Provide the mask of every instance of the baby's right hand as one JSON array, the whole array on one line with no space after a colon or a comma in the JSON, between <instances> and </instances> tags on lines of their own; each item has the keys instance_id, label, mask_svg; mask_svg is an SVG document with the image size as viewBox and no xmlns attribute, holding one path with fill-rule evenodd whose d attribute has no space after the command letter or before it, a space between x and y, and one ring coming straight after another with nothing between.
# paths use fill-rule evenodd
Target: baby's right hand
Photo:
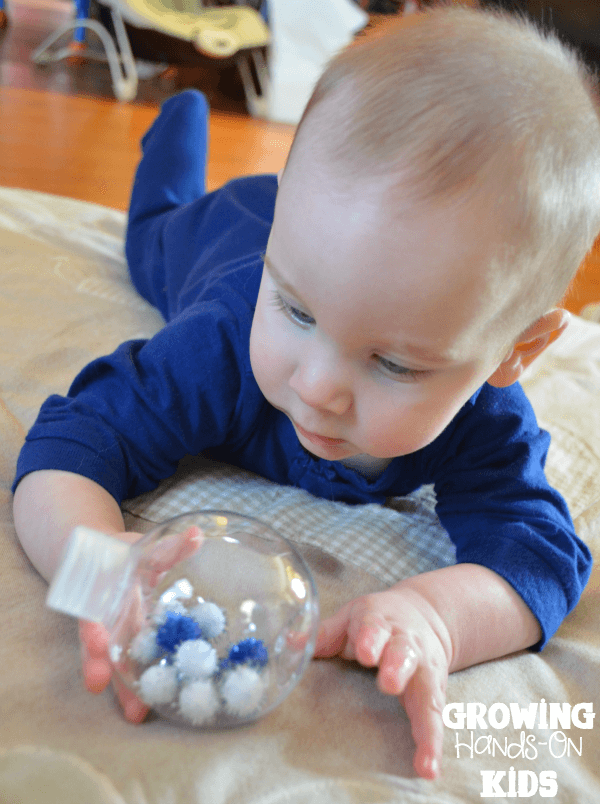
<instances>
[{"instance_id":1,"label":"baby's right hand","mask_svg":"<svg viewBox=\"0 0 600 804\"><path fill-rule=\"evenodd\" d=\"M95 694L99 694L106 688L111 680L125 717L129 721L137 724L142 722L150 708L138 698L124 685L117 675L113 675L113 667L109 654L109 633L102 624L80 620L79 625L79 632L81 647L81 654L84 682L87 690Z\"/></svg>"},{"instance_id":2,"label":"baby's right hand","mask_svg":"<svg viewBox=\"0 0 600 804\"><path fill-rule=\"evenodd\" d=\"M137 724L142 722L150 709L115 674L109 651L110 634L102 624L80 620L79 627L83 675L86 688L95 695L101 693L112 680L113 687L127 720ZM203 535L199 528L191 527L182 534L173 534L158 542L154 550L146 559L143 568L146 582L152 587L159 582L162 575L176 564L194 553L202 545ZM129 543L137 541L143 535L134 533L112 534L116 538L121 538Z\"/></svg>"}]
</instances>

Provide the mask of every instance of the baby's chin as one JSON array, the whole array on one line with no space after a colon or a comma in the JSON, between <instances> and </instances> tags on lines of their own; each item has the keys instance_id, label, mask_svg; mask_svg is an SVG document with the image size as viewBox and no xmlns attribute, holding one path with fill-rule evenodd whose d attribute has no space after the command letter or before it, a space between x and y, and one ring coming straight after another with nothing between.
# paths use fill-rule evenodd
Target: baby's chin
<instances>
[{"instance_id":1,"label":"baby's chin","mask_svg":"<svg viewBox=\"0 0 600 804\"><path fill-rule=\"evenodd\" d=\"M380 458L374 457L366 453L359 453L341 460L340 462L368 477L376 477L384 471L393 459L390 457Z\"/></svg>"}]
</instances>

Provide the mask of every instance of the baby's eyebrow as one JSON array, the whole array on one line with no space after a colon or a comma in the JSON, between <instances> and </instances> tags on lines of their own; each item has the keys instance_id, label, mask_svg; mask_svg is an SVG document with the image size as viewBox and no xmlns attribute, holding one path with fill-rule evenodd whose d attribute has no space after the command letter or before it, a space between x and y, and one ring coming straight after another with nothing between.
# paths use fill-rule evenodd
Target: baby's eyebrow
<instances>
[{"instance_id":1,"label":"baby's eyebrow","mask_svg":"<svg viewBox=\"0 0 600 804\"><path fill-rule=\"evenodd\" d=\"M295 289L284 279L265 253L261 255L261 257L266 267L273 278L281 288L292 296L298 301L302 301Z\"/></svg>"}]
</instances>

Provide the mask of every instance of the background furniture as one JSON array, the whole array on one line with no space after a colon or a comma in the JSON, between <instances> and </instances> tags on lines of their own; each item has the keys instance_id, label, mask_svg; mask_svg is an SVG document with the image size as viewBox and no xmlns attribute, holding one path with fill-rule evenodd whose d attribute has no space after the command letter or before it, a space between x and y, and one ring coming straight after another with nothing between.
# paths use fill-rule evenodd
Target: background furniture
<instances>
[{"instance_id":1,"label":"background furniture","mask_svg":"<svg viewBox=\"0 0 600 804\"><path fill-rule=\"evenodd\" d=\"M138 28L147 28L193 43L199 50L215 58L233 58L240 72L250 113L257 116L264 116L268 82L268 73L263 51L270 41L269 29L259 12L249 6L232 4L225 7L204 7L200 0L183 7L174 0L161 0L160 4L147 0L105 0L104 4L110 11L110 29L100 21L90 18L90 0L77 0L75 18L62 25L42 42L31 56L38 65L70 57L105 58L109 64L115 96L122 101L132 101L137 94L138 70L131 47L125 21ZM91 30L100 38L104 52L100 54L86 46L85 30ZM53 47L67 34L74 34L74 40L65 47Z\"/></svg>"}]
</instances>

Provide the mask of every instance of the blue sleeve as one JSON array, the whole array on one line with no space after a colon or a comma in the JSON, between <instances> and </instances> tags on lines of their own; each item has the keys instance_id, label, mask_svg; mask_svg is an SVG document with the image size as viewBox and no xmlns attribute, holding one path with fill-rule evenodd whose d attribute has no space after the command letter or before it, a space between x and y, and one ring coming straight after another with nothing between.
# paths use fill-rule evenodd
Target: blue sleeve
<instances>
[{"instance_id":1,"label":"blue sleeve","mask_svg":"<svg viewBox=\"0 0 600 804\"><path fill-rule=\"evenodd\" d=\"M111 355L94 361L77 376L66 397L53 396L44 403L19 457L14 488L26 473L43 469L62 469L86 476L106 488L118 501L148 491L174 472L181 457L227 443L233 448L247 429L254 410L252 398L263 404L249 367L248 349L250 328L262 269L259 253L266 247L273 215L277 183L275 176L257 176L236 180L208 195L204 187L209 107L201 93L189 90L167 100L142 142L143 156L136 174L129 211L126 252L132 280L139 292L162 312L169 324L149 341L126 342Z\"/></svg>"},{"instance_id":2,"label":"blue sleeve","mask_svg":"<svg viewBox=\"0 0 600 804\"><path fill-rule=\"evenodd\" d=\"M535 649L543 647L578 601L590 575L592 559L588 548L577 536L565 500L547 482L544 467L550 440L548 433L540 429L531 406L519 385L500 390L485 384L475 403L463 409L441 449L442 459L430 459L434 466L430 471L436 489L438 517L456 545L457 562L482 564L498 573L518 592L540 623L543 637Z\"/></svg>"},{"instance_id":3,"label":"blue sleeve","mask_svg":"<svg viewBox=\"0 0 600 804\"><path fill-rule=\"evenodd\" d=\"M217 302L202 302L186 311L149 340L125 342L111 355L93 361L77 376L66 397L52 396L44 403L19 456L14 488L26 473L43 469L61 469L86 476L103 486L118 502L154 488L162 479L172 475L182 457L240 437L250 428L253 414L253 387L247 359L249 323L240 321L241 312L234 313Z\"/></svg>"}]
</instances>

